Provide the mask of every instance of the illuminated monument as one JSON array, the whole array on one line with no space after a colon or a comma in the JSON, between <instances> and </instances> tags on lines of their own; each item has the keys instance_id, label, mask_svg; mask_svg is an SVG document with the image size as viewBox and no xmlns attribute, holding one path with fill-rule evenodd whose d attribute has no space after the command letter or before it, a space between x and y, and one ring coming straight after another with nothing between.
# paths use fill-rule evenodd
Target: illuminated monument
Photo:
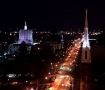
<instances>
[{"instance_id":1,"label":"illuminated monument","mask_svg":"<svg viewBox=\"0 0 105 90\"><path fill-rule=\"evenodd\" d=\"M87 8L86 10L85 24L84 31L84 36L82 50L81 64L81 68L80 72L81 70L80 75L80 90L88 90L91 86L90 82L91 84L91 59L90 46L89 42L88 29L88 25L87 12Z\"/></svg>"},{"instance_id":2,"label":"illuminated monument","mask_svg":"<svg viewBox=\"0 0 105 90\"><path fill-rule=\"evenodd\" d=\"M24 42L25 42L27 46L27 50L30 51L31 50L31 46L35 45L36 44L40 44L38 43L34 43L33 40L33 34L32 30L28 30L27 27L26 21L25 24L24 29L20 29L19 34L19 40L18 41L14 43L9 45L9 50L8 50L10 54L15 53L13 52L18 51L19 48L21 43Z\"/></svg>"},{"instance_id":3,"label":"illuminated monument","mask_svg":"<svg viewBox=\"0 0 105 90\"><path fill-rule=\"evenodd\" d=\"M27 30L27 25L25 21L25 25L23 30L22 28L19 32L19 40L15 43L17 44L21 44L23 41L27 44L33 44L33 37L32 30Z\"/></svg>"}]
</instances>

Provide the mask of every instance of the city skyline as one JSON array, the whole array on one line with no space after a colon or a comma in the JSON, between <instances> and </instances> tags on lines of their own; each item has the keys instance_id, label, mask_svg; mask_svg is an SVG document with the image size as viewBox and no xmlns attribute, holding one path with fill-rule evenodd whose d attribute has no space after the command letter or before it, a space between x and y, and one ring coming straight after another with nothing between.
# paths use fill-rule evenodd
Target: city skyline
<instances>
[{"instance_id":1,"label":"city skyline","mask_svg":"<svg viewBox=\"0 0 105 90\"><path fill-rule=\"evenodd\" d=\"M84 2L78 1L72 1L68 0L64 1L63 0L51 1L23 1L21 2L14 1L16 2L10 1L2 1L1 12L0 31L0 86L0 90L26 90L24 89L31 90L87 90L105 90L105 68L104 70L105 62L105 43L103 39L105 37L104 18L104 9L104 1L102 5L98 0L94 2L89 0ZM3 7L3 3L5 4Z\"/></svg>"}]
</instances>

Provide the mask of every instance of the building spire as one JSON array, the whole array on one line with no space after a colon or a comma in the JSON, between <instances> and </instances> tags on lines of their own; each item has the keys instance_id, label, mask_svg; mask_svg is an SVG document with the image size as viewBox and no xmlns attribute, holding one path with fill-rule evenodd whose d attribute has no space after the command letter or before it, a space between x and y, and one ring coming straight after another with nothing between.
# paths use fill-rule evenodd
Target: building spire
<instances>
[{"instance_id":1,"label":"building spire","mask_svg":"<svg viewBox=\"0 0 105 90\"><path fill-rule=\"evenodd\" d=\"M86 14L85 21L84 34L84 38L83 47L86 48L86 47L90 48L89 40L88 29L88 25L87 12L87 8L86 10Z\"/></svg>"},{"instance_id":2,"label":"building spire","mask_svg":"<svg viewBox=\"0 0 105 90\"><path fill-rule=\"evenodd\" d=\"M27 30L27 24L25 20L25 23L24 30Z\"/></svg>"},{"instance_id":3,"label":"building spire","mask_svg":"<svg viewBox=\"0 0 105 90\"><path fill-rule=\"evenodd\" d=\"M25 26L27 26L26 21L25 22Z\"/></svg>"},{"instance_id":4,"label":"building spire","mask_svg":"<svg viewBox=\"0 0 105 90\"><path fill-rule=\"evenodd\" d=\"M88 23L87 14L87 10L88 12L87 7L85 11L86 11L85 23L85 28L88 28Z\"/></svg>"}]
</instances>

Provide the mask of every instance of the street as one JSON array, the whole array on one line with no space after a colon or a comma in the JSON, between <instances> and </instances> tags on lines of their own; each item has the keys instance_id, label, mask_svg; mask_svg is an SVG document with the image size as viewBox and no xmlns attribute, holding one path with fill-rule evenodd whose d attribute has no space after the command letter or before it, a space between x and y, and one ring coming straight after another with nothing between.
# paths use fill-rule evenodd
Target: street
<instances>
[{"instance_id":1,"label":"street","mask_svg":"<svg viewBox=\"0 0 105 90\"><path fill-rule=\"evenodd\" d=\"M61 64L60 69L58 72L58 75L57 73L56 78L54 82L53 83L52 87L49 88L49 90L69 90L71 86L71 89L73 90L74 83L73 83L75 79L75 78L72 77L72 75L70 75L70 72L73 71L74 67L78 65L74 64L76 63L76 57L78 56L78 52L81 46L81 41L81 40L79 39L75 40L74 47L73 46L71 50L68 49L67 52L68 52L67 59L66 57L63 64Z\"/></svg>"}]
</instances>

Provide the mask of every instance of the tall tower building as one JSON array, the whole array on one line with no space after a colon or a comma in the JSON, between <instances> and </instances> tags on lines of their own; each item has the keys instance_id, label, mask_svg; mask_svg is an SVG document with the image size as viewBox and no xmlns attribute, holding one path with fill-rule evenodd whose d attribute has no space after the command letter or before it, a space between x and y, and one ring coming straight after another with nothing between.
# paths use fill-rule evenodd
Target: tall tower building
<instances>
[{"instance_id":1,"label":"tall tower building","mask_svg":"<svg viewBox=\"0 0 105 90\"><path fill-rule=\"evenodd\" d=\"M27 25L25 21L24 29L20 29L19 33L19 37L18 41L14 43L9 45L8 50L9 54L13 54L14 52L18 51L20 46L22 42L25 42L27 47L27 50L30 51L31 50L31 46L35 45L35 43L33 41L33 34L32 30L27 29Z\"/></svg>"},{"instance_id":2,"label":"tall tower building","mask_svg":"<svg viewBox=\"0 0 105 90\"><path fill-rule=\"evenodd\" d=\"M84 37L82 49L81 63L81 68L80 72L81 70L80 75L80 90L88 90L90 88L91 84L91 59L90 46L89 42L88 29L88 25L87 12L87 8L86 11L85 23L84 32Z\"/></svg>"},{"instance_id":3,"label":"tall tower building","mask_svg":"<svg viewBox=\"0 0 105 90\"><path fill-rule=\"evenodd\" d=\"M27 29L27 25L25 21L24 29L21 29L19 32L19 40L15 43L20 44L24 41L26 44L33 44L33 35L32 30Z\"/></svg>"},{"instance_id":4,"label":"tall tower building","mask_svg":"<svg viewBox=\"0 0 105 90\"><path fill-rule=\"evenodd\" d=\"M88 31L88 25L87 12L87 8L86 10L86 14L85 21L84 34L84 38L83 42L82 51L81 63L91 63L91 59L90 48L89 38Z\"/></svg>"}]
</instances>

